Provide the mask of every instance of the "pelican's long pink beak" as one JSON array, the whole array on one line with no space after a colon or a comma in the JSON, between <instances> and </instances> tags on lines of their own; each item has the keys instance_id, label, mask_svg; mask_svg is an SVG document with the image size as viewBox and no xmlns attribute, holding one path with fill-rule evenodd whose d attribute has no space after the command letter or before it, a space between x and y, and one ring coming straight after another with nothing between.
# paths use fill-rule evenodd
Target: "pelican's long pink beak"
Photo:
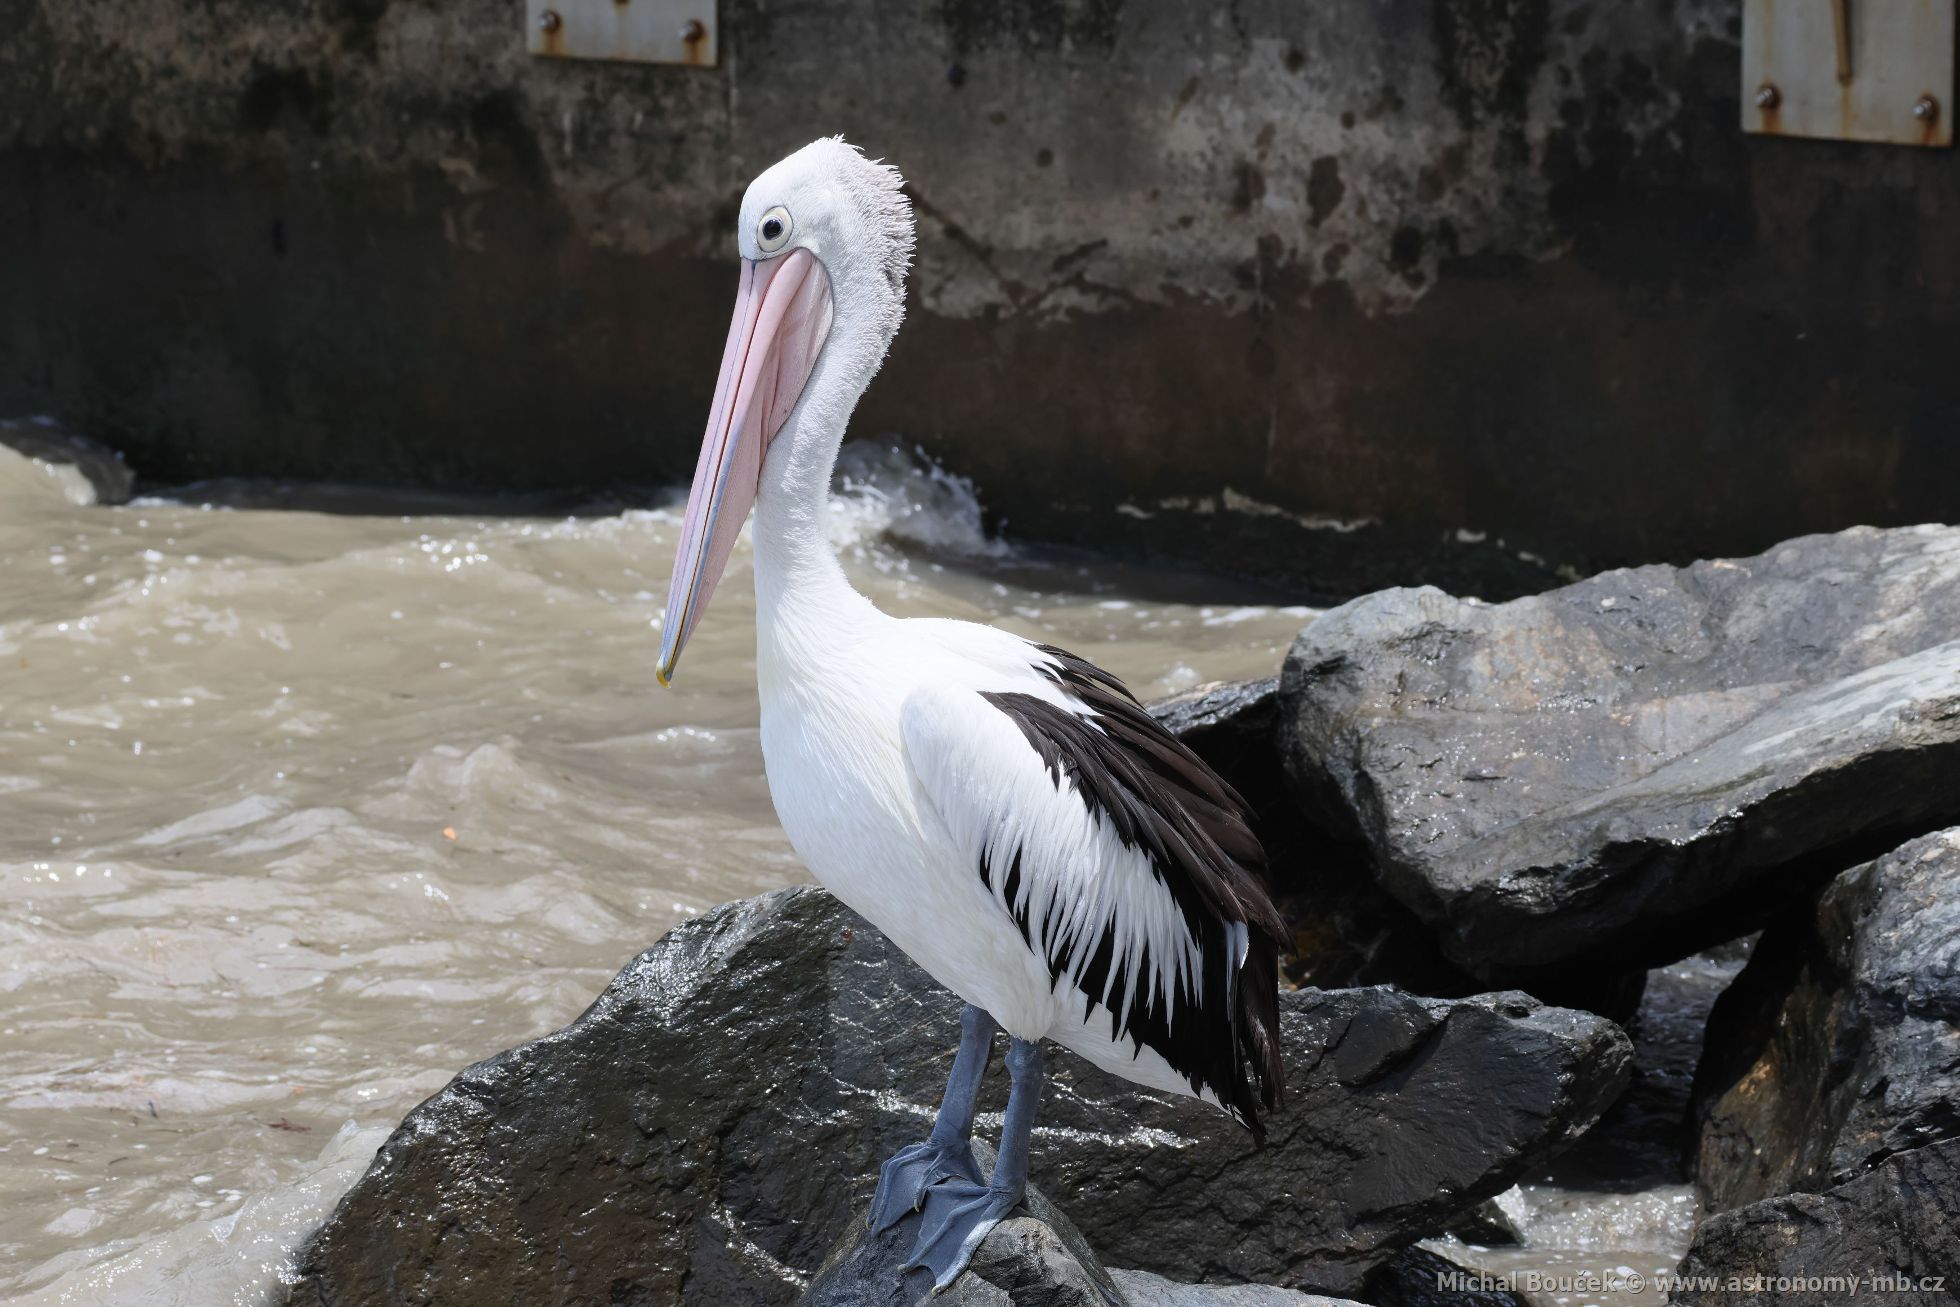
<instances>
[{"instance_id":1,"label":"pelican's long pink beak","mask_svg":"<svg viewBox=\"0 0 1960 1307\"><path fill-rule=\"evenodd\" d=\"M756 497L766 448L788 419L805 387L831 328L832 300L827 274L819 261L803 248L771 260L743 262L737 302L685 516L662 628L662 646L656 673L663 686L669 684L682 651L705 610Z\"/></svg>"}]
</instances>

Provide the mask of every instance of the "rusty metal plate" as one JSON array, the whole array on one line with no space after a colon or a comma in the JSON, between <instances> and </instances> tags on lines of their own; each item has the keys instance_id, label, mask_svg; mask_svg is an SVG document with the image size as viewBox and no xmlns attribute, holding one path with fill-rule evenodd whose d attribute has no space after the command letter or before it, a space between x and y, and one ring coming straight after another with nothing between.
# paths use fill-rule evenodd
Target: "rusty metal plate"
<instances>
[{"instance_id":1,"label":"rusty metal plate","mask_svg":"<svg viewBox=\"0 0 1960 1307\"><path fill-rule=\"evenodd\" d=\"M1743 0L1741 124L1745 131L1765 134L1947 147L1953 139L1956 0Z\"/></svg>"},{"instance_id":2,"label":"rusty metal plate","mask_svg":"<svg viewBox=\"0 0 1960 1307\"><path fill-rule=\"evenodd\" d=\"M529 52L539 56L714 67L718 57L715 0L525 0Z\"/></svg>"}]
</instances>

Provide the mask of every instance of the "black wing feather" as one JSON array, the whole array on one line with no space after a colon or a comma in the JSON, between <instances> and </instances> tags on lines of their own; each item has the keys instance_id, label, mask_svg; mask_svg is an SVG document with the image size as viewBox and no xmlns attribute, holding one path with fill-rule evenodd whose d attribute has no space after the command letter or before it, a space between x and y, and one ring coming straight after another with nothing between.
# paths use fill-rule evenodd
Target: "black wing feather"
<instances>
[{"instance_id":1,"label":"black wing feather","mask_svg":"<svg viewBox=\"0 0 1960 1307\"><path fill-rule=\"evenodd\" d=\"M1029 694L988 692L983 697L1012 718L1058 783L1066 781L1126 847L1143 850L1157 879L1169 889L1199 947L1204 974L1201 1000L1181 986L1163 1003L1147 982L1151 960L1145 955L1135 975L1109 975L1119 965L1113 927L1106 925L1080 978L1087 1014L1112 992L1112 1035L1156 1050L1199 1091L1209 1091L1260 1138L1265 1133L1258 1113L1275 1105L1282 1093L1277 1004L1277 951L1284 928L1264 886L1265 856L1250 824L1250 808L1236 791L1156 721L1115 677L1085 660L1052 646L1038 646L1052 663L1037 669L1089 711L1086 717ZM1071 971L1074 950L1067 940L1030 940L1018 849L999 887L1030 947L1044 954L1055 983ZM1247 929L1248 949L1243 963L1232 956L1230 927L1241 924ZM983 855L980 874L991 888L995 873Z\"/></svg>"}]
</instances>

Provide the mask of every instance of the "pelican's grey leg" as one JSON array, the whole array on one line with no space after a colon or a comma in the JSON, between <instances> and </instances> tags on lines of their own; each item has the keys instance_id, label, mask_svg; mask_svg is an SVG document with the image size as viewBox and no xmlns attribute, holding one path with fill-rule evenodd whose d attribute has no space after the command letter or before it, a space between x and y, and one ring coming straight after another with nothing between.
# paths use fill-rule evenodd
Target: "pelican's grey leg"
<instances>
[{"instance_id":1,"label":"pelican's grey leg","mask_svg":"<svg viewBox=\"0 0 1960 1307\"><path fill-rule=\"evenodd\" d=\"M995 1225L1020 1203L1027 1183L1029 1139L1042 1091L1043 1055L1038 1043L1015 1039L1010 1042L1007 1060L1012 1082L995 1169L989 1183L949 1180L926 1191L925 1214L919 1238L904 1269L921 1266L932 1272L937 1290L947 1288L968 1265L976 1249Z\"/></svg>"},{"instance_id":2,"label":"pelican's grey leg","mask_svg":"<svg viewBox=\"0 0 1960 1307\"><path fill-rule=\"evenodd\" d=\"M953 1178L978 1183L980 1174L971 1154L970 1140L977 1109L978 1094L990 1058L997 1025L988 1013L969 1003L961 1015L961 1040L934 1125L926 1142L904 1148L884 1163L870 1213L870 1229L880 1232L922 1205L929 1187Z\"/></svg>"}]
</instances>

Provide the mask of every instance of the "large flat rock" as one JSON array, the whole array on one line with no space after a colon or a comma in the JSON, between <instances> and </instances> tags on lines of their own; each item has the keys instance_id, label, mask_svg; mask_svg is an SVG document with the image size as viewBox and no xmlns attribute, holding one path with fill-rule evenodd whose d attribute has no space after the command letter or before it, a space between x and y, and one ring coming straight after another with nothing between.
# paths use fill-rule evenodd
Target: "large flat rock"
<instances>
[{"instance_id":1,"label":"large flat rock","mask_svg":"<svg viewBox=\"0 0 1960 1307\"><path fill-rule=\"evenodd\" d=\"M880 1160L925 1133L956 1041L958 1002L824 891L800 888L730 905L677 929L630 965L574 1025L471 1067L406 1118L364 1177L299 1253L293 1303L460 1302L486 1292L532 1304L599 1301L787 1304L805 1288L868 1198ZM1508 993L1447 1001L1373 989L1289 992L1281 1001L1290 1103L1264 1148L1208 1106L1139 1090L1057 1052L1034 1146L1033 1178L1065 1208L1104 1262L1186 1281L1217 1279L1345 1291L1388 1254L1505 1187L1563 1147L1613 1102L1628 1075L1629 1043L1610 1022ZM988 1102L1004 1100L1004 1076L996 1064Z\"/></svg>"},{"instance_id":2,"label":"large flat rock","mask_svg":"<svg viewBox=\"0 0 1960 1307\"><path fill-rule=\"evenodd\" d=\"M1449 954L1487 978L1582 962L1593 967L1660 964L1753 928L1766 910L1827 874L1960 817L1960 528L1919 527L1797 538L1757 557L1609 572L1547 594L1492 606L1429 589L1386 590L1331 611L1303 630L1282 671L1282 750L1297 792L1328 819L1372 845L1382 883L1437 929Z\"/></svg>"},{"instance_id":3,"label":"large flat rock","mask_svg":"<svg viewBox=\"0 0 1960 1307\"><path fill-rule=\"evenodd\" d=\"M1960 1136L1960 831L1959 827L1918 839L1834 879L1816 903L1773 924L1760 941L1751 962L1715 1008L1696 1081L1697 1179L1712 1208L1734 1207L1795 1190L1819 1190L1850 1181L1892 1155Z\"/></svg>"}]
</instances>

